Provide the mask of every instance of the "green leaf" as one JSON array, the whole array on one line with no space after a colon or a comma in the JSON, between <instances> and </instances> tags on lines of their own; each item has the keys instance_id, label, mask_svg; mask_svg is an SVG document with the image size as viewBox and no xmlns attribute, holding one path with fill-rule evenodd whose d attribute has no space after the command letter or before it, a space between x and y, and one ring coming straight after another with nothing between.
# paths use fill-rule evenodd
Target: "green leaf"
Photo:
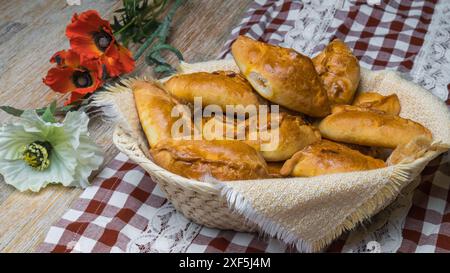
<instances>
[{"instance_id":1,"label":"green leaf","mask_svg":"<svg viewBox=\"0 0 450 273\"><path fill-rule=\"evenodd\" d=\"M169 44L159 44L155 46L150 52L165 50L167 50L172 52L176 55L179 60L183 60L183 56L181 52L177 49Z\"/></svg>"},{"instance_id":2,"label":"green leaf","mask_svg":"<svg viewBox=\"0 0 450 273\"><path fill-rule=\"evenodd\" d=\"M9 106L0 106L0 109L11 115L18 117L20 117L24 111L24 110L19 109Z\"/></svg>"},{"instance_id":3,"label":"green leaf","mask_svg":"<svg viewBox=\"0 0 450 273\"><path fill-rule=\"evenodd\" d=\"M150 52L149 55L146 56L146 60L149 65L162 64L166 63L166 60L161 56L159 51L154 51L156 52Z\"/></svg>"},{"instance_id":4,"label":"green leaf","mask_svg":"<svg viewBox=\"0 0 450 273\"><path fill-rule=\"evenodd\" d=\"M56 100L54 100L45 110L41 117L44 121L52 123L56 123L57 122L55 118L56 106Z\"/></svg>"},{"instance_id":5,"label":"green leaf","mask_svg":"<svg viewBox=\"0 0 450 273\"><path fill-rule=\"evenodd\" d=\"M52 114L54 115L56 111L57 106L57 102L55 99L50 105L49 107Z\"/></svg>"},{"instance_id":6,"label":"green leaf","mask_svg":"<svg viewBox=\"0 0 450 273\"><path fill-rule=\"evenodd\" d=\"M52 115L54 120L54 115L60 114L64 115L75 107L73 104L61 107L56 107L56 100L55 100L47 107L43 108L35 109L36 113L42 117L44 120L44 115ZM0 106L0 109L11 115L18 117L22 115L25 110L18 109L10 106ZM49 121L47 122L51 122L53 121Z\"/></svg>"},{"instance_id":7,"label":"green leaf","mask_svg":"<svg viewBox=\"0 0 450 273\"><path fill-rule=\"evenodd\" d=\"M164 75L173 74L175 71L175 69L170 66L170 65L166 63L167 64L160 64L154 68L154 70L156 73L160 73Z\"/></svg>"},{"instance_id":8,"label":"green leaf","mask_svg":"<svg viewBox=\"0 0 450 273\"><path fill-rule=\"evenodd\" d=\"M62 114L60 115L64 115L71 110L73 110L75 107L75 105L69 105L61 107L60 107L56 109L56 111L55 115Z\"/></svg>"},{"instance_id":9,"label":"green leaf","mask_svg":"<svg viewBox=\"0 0 450 273\"><path fill-rule=\"evenodd\" d=\"M145 59L148 64L154 66L155 73L172 73L176 70L168 64L166 60L161 54L162 51L167 50L175 54L179 60L183 60L183 55L179 50L166 43L170 30L170 26L175 12L181 4L185 2L184 0L175 0L169 7L170 0L122 0L122 7L115 11L113 27L116 38L127 47L130 43L141 44L134 55L134 59L137 60L148 50L149 52L145 55ZM163 14L166 14L162 21L158 21L158 17Z\"/></svg>"}]
</instances>

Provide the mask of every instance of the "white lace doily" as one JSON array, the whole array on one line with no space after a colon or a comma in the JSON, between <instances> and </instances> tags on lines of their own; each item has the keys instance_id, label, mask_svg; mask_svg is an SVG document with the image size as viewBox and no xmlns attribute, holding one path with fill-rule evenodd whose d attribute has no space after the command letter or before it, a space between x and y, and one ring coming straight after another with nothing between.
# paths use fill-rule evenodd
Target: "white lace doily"
<instances>
[{"instance_id":1,"label":"white lace doily","mask_svg":"<svg viewBox=\"0 0 450 273\"><path fill-rule=\"evenodd\" d=\"M441 0L435 7L432 21L425 38L425 42L415 60L413 68L409 75L404 76L423 86L435 95L445 101L448 96L447 86L450 82L450 1ZM326 46L334 33L335 28L343 21L334 19L337 10L348 10L352 4L349 0L308 0L303 2L304 6L298 13L294 26L285 36L284 41L281 45L285 47L290 47L311 57ZM402 241L402 231L405 218L411 206L412 190L400 197L392 204L373 218L372 222L358 228L350 234L343 249L344 252L396 252ZM418 180L410 184L414 187L418 185ZM373 4L378 4L375 0Z\"/></svg>"},{"instance_id":2,"label":"white lace doily","mask_svg":"<svg viewBox=\"0 0 450 273\"><path fill-rule=\"evenodd\" d=\"M441 0L435 7L431 24L429 25L424 44L415 59L414 67L410 73L414 81L432 92L436 96L445 101L448 97L448 91L447 86L450 82L450 1L446 0Z\"/></svg>"},{"instance_id":3,"label":"white lace doily","mask_svg":"<svg viewBox=\"0 0 450 273\"><path fill-rule=\"evenodd\" d=\"M334 15L337 9L343 8L346 1L342 0L307 0L302 2L304 7L298 12L294 26L291 30L286 33L284 40L284 42L280 45L284 47L289 47L308 56L312 56L316 48L327 44L332 34L327 32L334 19Z\"/></svg>"},{"instance_id":4,"label":"white lace doily","mask_svg":"<svg viewBox=\"0 0 450 273\"><path fill-rule=\"evenodd\" d=\"M415 60L414 67L408 76L414 81L420 84L440 98L446 100L448 95L447 86L450 80L450 1L441 0L436 6L432 21L426 35L424 44ZM411 206L411 201L413 193L412 189L419 184L419 177L404 192L396 201L374 217L371 222L359 227L350 234L343 248L343 252L394 252L399 248L402 241L402 231L405 218ZM334 16L337 10L346 10L351 6L351 1L341 0L307 0L302 2L304 6L297 14L295 23L293 28L287 32L281 45L285 47L290 47L306 55L311 56L323 48L329 41L333 34L332 30L342 21L335 21ZM127 252L185 252L193 240L200 231L201 226L189 221L174 208L170 203L166 203L151 216L147 229L130 240L127 248Z\"/></svg>"},{"instance_id":5,"label":"white lace doily","mask_svg":"<svg viewBox=\"0 0 450 273\"><path fill-rule=\"evenodd\" d=\"M141 234L130 240L127 247L127 252L138 253L181 253L185 252L202 227L186 219L181 213L177 212L171 203L167 202L152 215L149 221L147 228Z\"/></svg>"}]
</instances>

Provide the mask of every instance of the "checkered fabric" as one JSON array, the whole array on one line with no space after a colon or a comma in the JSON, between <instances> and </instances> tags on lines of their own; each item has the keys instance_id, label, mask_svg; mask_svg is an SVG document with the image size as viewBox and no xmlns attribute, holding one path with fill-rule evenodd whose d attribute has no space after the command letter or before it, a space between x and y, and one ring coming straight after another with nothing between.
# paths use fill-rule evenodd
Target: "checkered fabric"
<instances>
[{"instance_id":1,"label":"checkered fabric","mask_svg":"<svg viewBox=\"0 0 450 273\"><path fill-rule=\"evenodd\" d=\"M153 249L145 244L153 240L145 240L148 232L148 225L154 224L155 218L164 217L169 217L174 210L168 202L160 188L141 167L129 160L124 154L120 153L102 171L94 180L91 186L84 191L76 202L63 216L60 220L51 227L43 243L39 248L38 252L116 252L133 251L133 247L129 242L137 244L137 252L169 252L174 249ZM193 226L195 237L180 249L186 252L277 252L294 251L274 239L263 240L254 234L225 231L203 227L186 221L188 226ZM162 209L170 213L156 213ZM164 227L158 231L163 232L167 227L167 222ZM166 239L170 241L170 236L162 236ZM161 219L156 225L165 222ZM184 231L190 228L183 225ZM179 223L176 227L180 227Z\"/></svg>"},{"instance_id":2,"label":"checkered fabric","mask_svg":"<svg viewBox=\"0 0 450 273\"><path fill-rule=\"evenodd\" d=\"M271 0L267 1L256 0L249 8L239 26L233 29L230 38L226 43L223 51L220 55L220 59L230 54L230 46L239 35L247 35L255 39L273 44L280 44L284 39L285 33L293 27L296 16L296 12L301 9L302 5L299 1L275 1Z\"/></svg>"},{"instance_id":3,"label":"checkered fabric","mask_svg":"<svg viewBox=\"0 0 450 273\"><path fill-rule=\"evenodd\" d=\"M175 212L155 182L138 166L130 161L123 154L119 154L94 180L91 187L87 188L67 213L56 223L50 229L38 252L116 252L131 251L150 252L154 251L211 252L294 252L295 250L284 245L277 240L269 238L261 238L256 234L242 233L212 229L196 225L179 216L174 221L184 229L168 232ZM326 31L328 39L314 48L313 52L317 52L333 38L337 37L343 40L351 47L363 66L372 69L392 68L407 73L414 67L414 59L423 45L430 23L433 17L436 0L396 1L384 1L379 5L371 6L362 1L346 1L347 8L338 9L334 14L333 22ZM407 216L403 230L403 240L398 252L450 252L450 154L446 153L432 161L420 175L422 182L415 192L412 206ZM294 27L297 16L306 4L296 1L257 0L250 7L239 26L234 29L220 57L226 56L233 40L239 35L247 35L259 40L279 44L283 42L285 34ZM339 252L345 244L345 234L327 249L331 252ZM154 233L167 235L163 241ZM450 82L448 88L450 93Z\"/></svg>"},{"instance_id":4,"label":"checkered fabric","mask_svg":"<svg viewBox=\"0 0 450 273\"><path fill-rule=\"evenodd\" d=\"M366 67L375 70L390 68L394 68L403 72L409 72L412 68L414 60L424 42L424 37L427 32L427 28L430 23L437 0L429 1L384 1L380 6L370 6L362 3L366 1L358 1L347 11L337 10L336 17L337 26L328 30L335 31L334 37L342 39L352 48L354 53Z\"/></svg>"}]
</instances>

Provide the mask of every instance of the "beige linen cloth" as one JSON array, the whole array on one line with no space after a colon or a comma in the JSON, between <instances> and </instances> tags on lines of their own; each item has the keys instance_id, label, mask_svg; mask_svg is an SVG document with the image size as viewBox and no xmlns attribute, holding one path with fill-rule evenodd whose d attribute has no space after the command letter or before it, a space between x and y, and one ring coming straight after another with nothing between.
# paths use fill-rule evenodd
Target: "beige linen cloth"
<instances>
[{"instance_id":1,"label":"beige linen cloth","mask_svg":"<svg viewBox=\"0 0 450 273\"><path fill-rule=\"evenodd\" d=\"M388 205L397 197L401 190L415 178L431 160L450 147L450 112L445 104L426 90L402 78L395 72L386 70L374 72L362 68L360 85L358 92L376 91L385 95L396 93L401 101L401 117L408 118L421 123L433 133L433 144L425 154L412 162L404 163L376 170L326 175L309 178L292 178L222 182L212 181L227 199L229 207L241 214L248 220L257 224L262 232L280 239L286 243L295 245L300 252L320 251L345 231L353 228ZM130 132L134 140L146 155L148 155L146 142L141 131L129 85L133 79L123 80L122 85L110 86L109 91L100 93L94 97L95 104L102 107L106 116L115 118L121 127ZM232 70L239 71L232 59L193 64L181 63L179 73L190 73L198 71Z\"/></svg>"}]
</instances>

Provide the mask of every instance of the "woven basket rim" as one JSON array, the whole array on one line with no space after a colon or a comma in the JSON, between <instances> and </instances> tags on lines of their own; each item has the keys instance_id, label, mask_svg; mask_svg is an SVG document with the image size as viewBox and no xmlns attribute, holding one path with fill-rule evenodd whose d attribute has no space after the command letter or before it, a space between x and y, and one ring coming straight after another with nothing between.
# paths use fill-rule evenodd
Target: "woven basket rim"
<instances>
[{"instance_id":1,"label":"woven basket rim","mask_svg":"<svg viewBox=\"0 0 450 273\"><path fill-rule=\"evenodd\" d=\"M172 180L177 181L180 185L191 186L208 191L212 191L216 192L218 187L214 184L187 178L173 173L161 167L154 162L145 153L135 137L129 134L125 128L119 123L117 123L113 133L113 142L121 151L131 157L136 162L139 164L147 164L149 169L160 173L166 177L170 175ZM407 169L414 166L419 162L423 160L429 160L430 154L435 153L431 151L427 155L423 155L412 162L394 165ZM398 72L388 69L373 71L368 69L362 68L363 71L372 73L373 77L385 74L394 74L398 77ZM415 92L420 92L425 96L430 96L437 101L438 99L418 85L399 76L399 79L407 84L419 87ZM229 66L235 63L231 60L214 60L205 62L213 66L218 64L224 66ZM139 154L137 155L125 147L119 140L123 135L128 135L127 140L127 145L133 146L134 150L139 149ZM300 181L305 181L309 179L308 177L284 177L280 178L270 178L271 181L281 181L287 179L294 179ZM182 74L184 70L189 70L189 63L182 63L180 66ZM450 146L450 139L448 139L447 143L432 143L438 146L444 145L448 149ZM236 180L239 181L259 181L265 179L257 179L255 180ZM170 78L171 76L156 81L162 82ZM450 117L450 109L445 109L448 113ZM442 153L442 149L438 149L438 153ZM392 166L387 166L381 169L394 167ZM335 174L325 174L325 176L331 176ZM367 170L359 172L367 172L372 170ZM236 181L225 181L231 183ZM142 80L150 80L145 78ZM348 172L350 175L352 172Z\"/></svg>"},{"instance_id":2,"label":"woven basket rim","mask_svg":"<svg viewBox=\"0 0 450 273\"><path fill-rule=\"evenodd\" d=\"M152 159L148 158L137 143L129 143L138 146L135 148L139 149L139 153L137 156L136 152L126 148L118 139L124 139L123 135L125 134L128 140L135 140L118 124L114 127L113 137L113 141L117 148L128 156L139 165L146 164L151 168L153 172L157 172L163 174L163 176L167 176L169 174L173 176L170 180L175 182L183 186L193 187L200 190L210 192L215 192L220 191L220 187L212 182L206 181L200 181L184 177L169 171L156 164ZM382 169L413 169L417 166L443 152L441 149L436 151L428 151L427 153L413 161L408 163L403 163L372 170L358 171L361 172L367 172L376 171ZM286 179L298 181L298 182L307 181L310 177L283 177L279 178L271 178L265 179L274 182L286 180ZM251 180L221 181L218 182L231 183L238 181L244 181L248 182L266 180L264 179L253 179ZM328 176L339 175L343 173L339 173L335 174L325 174L319 176ZM351 175L352 172L346 172L345 174ZM141 161L145 159L145 162Z\"/></svg>"},{"instance_id":3,"label":"woven basket rim","mask_svg":"<svg viewBox=\"0 0 450 273\"><path fill-rule=\"evenodd\" d=\"M267 179L228 181L202 181L186 178L171 172L161 167L152 161L141 138L142 128L138 135L134 131L127 128L131 120L126 120L124 124L119 123L115 126L113 134L113 142L119 150L128 156L134 162L141 166L162 187L172 188L172 192L181 190L186 192L185 194L201 200L193 210L203 210L203 200L212 199L226 200L225 207L215 208L220 211L228 213L245 215L246 220L259 219L258 213L252 213L239 211L227 194L232 187L233 182L247 182L262 181ZM349 230L362 221L374 214L379 207L380 200L387 200L398 194L402 187L416 177L427 163L450 147L450 131L446 130L442 138L432 144L433 148L412 162L393 165L373 170L360 171L359 173L375 172L381 170L389 174L389 184L375 196L369 197L371 201L360 207L355 208L355 211L350 213L336 229L319 240L308 242L308 251L321 249L345 230ZM288 243L299 242L295 237L290 236L290 229L282 230L284 232L275 234L270 233L271 228L264 228L269 221L254 221L264 233L274 236ZM425 97L431 98L433 104L439 100L433 95L416 84L403 78L397 78ZM398 74L397 72L389 70L374 71L363 69L361 71L372 73L369 80L374 81L383 78L385 74ZM280 178L269 178L270 182L281 182L285 181L296 182L307 182L311 177L284 177ZM345 173L320 175L330 177L338 174L341 179L346 179L357 172L349 172ZM123 88L111 88L119 92L127 91L133 78L124 82ZM203 216L193 216L194 221L204 223ZM226 61L214 61L223 67L230 64ZM191 213L185 208L179 207L183 213ZM450 110L445 106L446 113L450 117ZM188 64L183 64L187 70L191 69ZM441 110L444 106L438 106L435 110ZM176 196L173 200L178 200ZM251 207L250 202L247 207Z\"/></svg>"}]
</instances>

